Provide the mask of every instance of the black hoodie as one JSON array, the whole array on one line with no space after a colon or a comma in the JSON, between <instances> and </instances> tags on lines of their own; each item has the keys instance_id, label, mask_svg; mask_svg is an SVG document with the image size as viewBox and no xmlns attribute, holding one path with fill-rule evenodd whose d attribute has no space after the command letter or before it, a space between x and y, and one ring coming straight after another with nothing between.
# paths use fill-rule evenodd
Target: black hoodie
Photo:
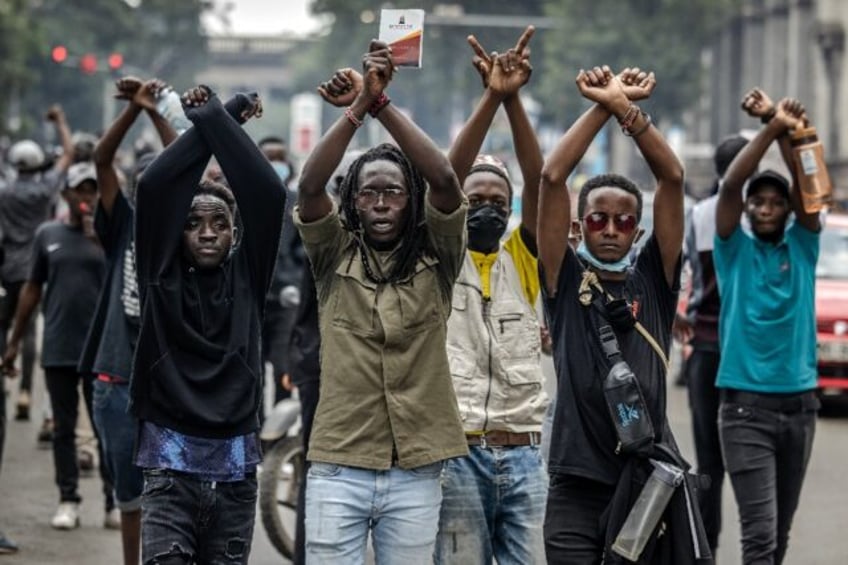
<instances>
[{"instance_id":1,"label":"black hoodie","mask_svg":"<svg viewBox=\"0 0 848 565\"><path fill-rule=\"evenodd\" d=\"M195 124L174 142L147 168L139 183L136 212L136 258L141 306L141 324L131 384L131 411L138 418L188 435L225 439L257 430L262 381L261 330L264 300L272 278L285 207L285 189L274 170L236 120L231 117L214 94L205 106L185 108L186 116ZM182 234L195 192L207 163L213 153L228 180L238 205L241 232L232 254L218 268L208 271L197 270L182 257ZM237 96L242 109L251 104L248 95Z\"/></svg>"}]
</instances>

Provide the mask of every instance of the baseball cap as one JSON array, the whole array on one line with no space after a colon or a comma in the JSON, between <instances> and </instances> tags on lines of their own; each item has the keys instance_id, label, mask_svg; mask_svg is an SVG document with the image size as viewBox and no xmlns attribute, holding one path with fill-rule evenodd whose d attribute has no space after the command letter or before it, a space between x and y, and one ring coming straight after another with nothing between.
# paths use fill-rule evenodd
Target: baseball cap
<instances>
[{"instance_id":1,"label":"baseball cap","mask_svg":"<svg viewBox=\"0 0 848 565\"><path fill-rule=\"evenodd\" d=\"M27 139L19 141L13 144L9 150L8 157L9 162L17 168L27 170L36 169L44 163L45 159L45 155L43 151L36 142Z\"/></svg>"},{"instance_id":2,"label":"baseball cap","mask_svg":"<svg viewBox=\"0 0 848 565\"><path fill-rule=\"evenodd\" d=\"M76 188L87 180L97 182L96 170L94 164L90 162L80 162L72 165L67 172L67 177L66 188L71 189Z\"/></svg>"},{"instance_id":3,"label":"baseball cap","mask_svg":"<svg viewBox=\"0 0 848 565\"><path fill-rule=\"evenodd\" d=\"M784 197L789 198L789 181L782 175L773 170L764 170L751 177L748 182L746 192L746 198L752 196L757 190L763 186L771 186L777 189Z\"/></svg>"}]
</instances>

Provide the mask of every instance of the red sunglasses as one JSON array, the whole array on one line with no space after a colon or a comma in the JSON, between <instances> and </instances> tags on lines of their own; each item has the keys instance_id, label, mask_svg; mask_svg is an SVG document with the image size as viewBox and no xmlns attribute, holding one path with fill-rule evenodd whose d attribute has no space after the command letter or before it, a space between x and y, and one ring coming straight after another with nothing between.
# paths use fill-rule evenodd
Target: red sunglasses
<instances>
[{"instance_id":1,"label":"red sunglasses","mask_svg":"<svg viewBox=\"0 0 848 565\"><path fill-rule=\"evenodd\" d=\"M611 218L616 230L626 234L631 233L636 227L638 222L636 216L632 214L615 214L611 215L605 212L594 212L586 215L583 219L588 230L592 232L598 232L604 230L608 225Z\"/></svg>"}]
</instances>

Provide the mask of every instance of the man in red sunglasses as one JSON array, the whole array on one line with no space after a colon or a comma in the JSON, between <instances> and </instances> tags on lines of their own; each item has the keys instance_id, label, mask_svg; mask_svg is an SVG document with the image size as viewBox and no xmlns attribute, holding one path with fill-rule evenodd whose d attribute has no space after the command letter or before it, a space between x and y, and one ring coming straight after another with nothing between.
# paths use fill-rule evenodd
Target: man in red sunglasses
<instances>
[{"instance_id":1,"label":"man in red sunglasses","mask_svg":"<svg viewBox=\"0 0 848 565\"><path fill-rule=\"evenodd\" d=\"M548 563L599 563L618 530L601 522L602 514L609 508L630 455L618 451L618 437L606 404L602 384L611 364L600 345L598 326L612 325L623 357L637 377L658 442L669 439L665 410L665 386L666 364L659 352L660 348L667 358L678 293L684 221L683 200L683 168L657 128L652 127L650 116L633 103L649 97L656 83L653 73L628 68L615 76L607 66L581 71L576 80L580 93L595 104L570 127L546 161L542 172L537 233L542 288L558 376L558 387L549 461L550 484L545 525L545 541ZM614 115L624 135L632 137L657 181L654 203L655 229L634 261L630 249L641 236L642 193L630 179L612 173L591 178L582 187L577 201L577 220L572 223L571 200L565 183L597 134ZM585 273L596 279L603 292L594 291L604 308L596 308L586 297ZM576 251L568 245L569 227L583 236ZM633 327L637 321L654 338L656 348Z\"/></svg>"}]
</instances>

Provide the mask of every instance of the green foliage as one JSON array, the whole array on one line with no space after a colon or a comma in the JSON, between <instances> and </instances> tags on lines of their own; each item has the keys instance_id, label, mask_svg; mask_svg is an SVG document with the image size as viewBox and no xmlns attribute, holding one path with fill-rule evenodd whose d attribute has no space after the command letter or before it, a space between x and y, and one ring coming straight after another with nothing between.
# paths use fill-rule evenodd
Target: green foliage
<instances>
[{"instance_id":1,"label":"green foliage","mask_svg":"<svg viewBox=\"0 0 848 565\"><path fill-rule=\"evenodd\" d=\"M545 0L546 15L562 21L562 32L544 36L544 51L548 66L542 84L546 115L562 123L571 122L584 105L573 83L579 69L608 64L616 72L628 65L656 72L658 84L650 103L653 113L676 120L684 110L691 106L701 89L701 53L710 43L716 31L739 4L739 0L634 0L625 2L618 0Z\"/></svg>"},{"instance_id":2,"label":"green foliage","mask_svg":"<svg viewBox=\"0 0 848 565\"><path fill-rule=\"evenodd\" d=\"M138 8L132 8L122 0L0 0L0 30L4 31L2 42L12 45L24 62L27 72L17 78L21 100L21 115L29 118L19 134L31 135L38 119L52 102L62 104L74 130L99 131L103 122L103 103L109 93L111 83L118 75L137 74L144 78L157 76L179 88L190 87L194 73L204 64L206 47L200 26L200 15L205 6L200 0L143 0ZM73 62L86 53L93 53L98 59L98 71L92 75L84 75ZM59 66L51 60L50 53L54 45L66 45L70 62ZM122 53L126 65L114 75L107 69L106 58L113 52ZM18 9L12 11L14 17L23 22L6 33L5 4L16 4ZM4 115L11 92L0 89L0 115ZM4 65L0 71L0 84L7 85Z\"/></svg>"},{"instance_id":3,"label":"green foliage","mask_svg":"<svg viewBox=\"0 0 848 565\"><path fill-rule=\"evenodd\" d=\"M0 0L0 57L0 118L5 118L8 114L12 100L28 83L32 78L32 74L27 68L27 59L37 46L30 32L31 22L27 9L28 0ZM0 121L0 133L5 132L7 125L6 118Z\"/></svg>"}]
</instances>

